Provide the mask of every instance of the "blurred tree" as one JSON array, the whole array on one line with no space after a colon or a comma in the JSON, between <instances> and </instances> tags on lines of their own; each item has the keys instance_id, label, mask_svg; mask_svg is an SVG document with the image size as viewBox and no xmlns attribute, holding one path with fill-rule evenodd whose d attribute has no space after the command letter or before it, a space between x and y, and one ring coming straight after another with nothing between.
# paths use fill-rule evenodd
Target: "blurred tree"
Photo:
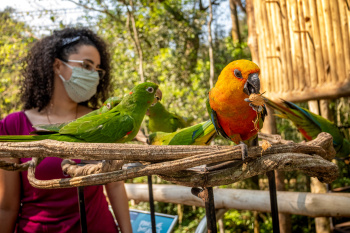
<instances>
[{"instance_id":1,"label":"blurred tree","mask_svg":"<svg viewBox=\"0 0 350 233\"><path fill-rule=\"evenodd\" d=\"M0 12L0 28L1 32L0 37L0 109L0 119L4 117L9 113L20 110L21 106L19 100L21 73L22 67L21 63L29 48L29 44L36 39L29 28L22 22L18 22L12 19L10 14L15 10L11 8L6 8L4 11Z\"/></svg>"}]
</instances>

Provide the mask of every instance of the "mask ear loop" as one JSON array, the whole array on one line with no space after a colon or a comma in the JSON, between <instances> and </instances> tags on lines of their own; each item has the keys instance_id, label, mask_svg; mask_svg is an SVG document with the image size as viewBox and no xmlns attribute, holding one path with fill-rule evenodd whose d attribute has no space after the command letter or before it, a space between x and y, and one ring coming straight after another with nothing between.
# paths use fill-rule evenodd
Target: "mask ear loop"
<instances>
[{"instance_id":1,"label":"mask ear loop","mask_svg":"<svg viewBox=\"0 0 350 233\"><path fill-rule=\"evenodd\" d=\"M58 74L62 81L64 82L68 82L70 80L65 80L63 76L60 74ZM65 64L65 65L73 70L73 67L68 64L65 62L61 60L62 63Z\"/></svg>"}]
</instances>

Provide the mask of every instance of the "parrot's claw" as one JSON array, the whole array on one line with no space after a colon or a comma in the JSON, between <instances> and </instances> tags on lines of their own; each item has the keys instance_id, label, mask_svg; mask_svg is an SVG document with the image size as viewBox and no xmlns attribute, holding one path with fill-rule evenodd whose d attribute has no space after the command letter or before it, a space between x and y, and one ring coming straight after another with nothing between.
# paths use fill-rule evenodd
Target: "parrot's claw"
<instances>
[{"instance_id":1,"label":"parrot's claw","mask_svg":"<svg viewBox=\"0 0 350 233\"><path fill-rule=\"evenodd\" d=\"M244 142L240 141L239 145L241 146L242 150L242 161L244 161L247 157L248 159L248 148L246 144Z\"/></svg>"}]
</instances>

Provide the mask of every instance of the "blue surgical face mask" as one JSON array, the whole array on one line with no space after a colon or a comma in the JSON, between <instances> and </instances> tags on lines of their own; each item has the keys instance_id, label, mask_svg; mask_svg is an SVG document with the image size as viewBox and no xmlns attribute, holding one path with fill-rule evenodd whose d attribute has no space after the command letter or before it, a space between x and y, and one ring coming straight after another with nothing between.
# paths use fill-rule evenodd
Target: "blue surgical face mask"
<instances>
[{"instance_id":1,"label":"blue surgical face mask","mask_svg":"<svg viewBox=\"0 0 350 233\"><path fill-rule=\"evenodd\" d=\"M61 74L59 74L59 76L62 80L66 91L68 95L74 102L78 103L83 102L89 100L92 96L96 94L98 83L99 85L99 75L97 71L90 71L79 67L75 67L71 66L65 62L62 61L66 66L72 69L72 74L69 80L65 80Z\"/></svg>"}]
</instances>

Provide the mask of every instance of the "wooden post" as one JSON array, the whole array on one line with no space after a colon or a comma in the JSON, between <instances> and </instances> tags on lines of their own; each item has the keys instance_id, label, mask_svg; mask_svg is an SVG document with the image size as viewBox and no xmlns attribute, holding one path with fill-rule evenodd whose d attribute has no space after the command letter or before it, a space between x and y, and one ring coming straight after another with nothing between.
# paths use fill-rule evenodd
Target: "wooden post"
<instances>
[{"instance_id":1,"label":"wooden post","mask_svg":"<svg viewBox=\"0 0 350 233\"><path fill-rule=\"evenodd\" d=\"M331 232L330 227L330 223L329 218L323 217L322 217L315 218L316 233L329 233ZM325 184L321 183L317 178L313 177L311 177L311 192L314 193L327 193L327 189ZM314 101L308 101L309 109L312 112L320 115L320 107L317 100L312 100Z\"/></svg>"}]
</instances>

